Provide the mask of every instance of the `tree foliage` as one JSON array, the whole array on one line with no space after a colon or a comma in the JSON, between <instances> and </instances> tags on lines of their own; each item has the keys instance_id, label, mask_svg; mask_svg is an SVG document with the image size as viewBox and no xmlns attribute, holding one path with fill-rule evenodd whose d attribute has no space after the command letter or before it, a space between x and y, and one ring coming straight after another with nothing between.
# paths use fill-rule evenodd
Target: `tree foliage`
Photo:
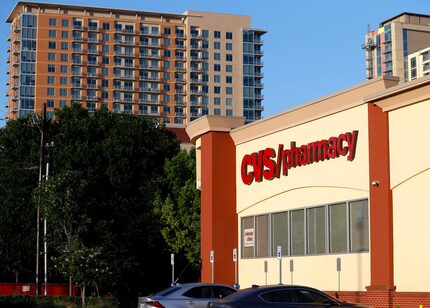
<instances>
[{"instance_id":1,"label":"tree foliage","mask_svg":"<svg viewBox=\"0 0 430 308\"><path fill-rule=\"evenodd\" d=\"M195 157L195 150L193 148L189 153L183 149L174 157L167 160L164 167L166 192L159 194L156 199L156 212L160 217L162 225L161 233L170 249L175 253L183 253L189 262L196 268L200 268L200 197L196 185L196 181L195 170L196 166Z\"/></svg>"}]
</instances>

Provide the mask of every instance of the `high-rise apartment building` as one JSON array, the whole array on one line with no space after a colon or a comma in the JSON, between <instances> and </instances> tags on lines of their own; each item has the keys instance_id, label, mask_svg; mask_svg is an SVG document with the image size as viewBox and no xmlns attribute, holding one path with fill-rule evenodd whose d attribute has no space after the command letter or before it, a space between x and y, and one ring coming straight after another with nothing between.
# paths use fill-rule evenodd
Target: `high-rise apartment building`
<instances>
[{"instance_id":1,"label":"high-rise apartment building","mask_svg":"<svg viewBox=\"0 0 430 308\"><path fill-rule=\"evenodd\" d=\"M409 55L430 46L430 15L417 14L411 13L402 13L381 23L379 29L369 32L365 37L365 43L362 47L366 52L366 75L367 79L372 79L381 76L399 76L401 81L407 81L411 79L409 75L408 56Z\"/></svg>"},{"instance_id":2,"label":"high-rise apartment building","mask_svg":"<svg viewBox=\"0 0 430 308\"><path fill-rule=\"evenodd\" d=\"M40 112L46 102L48 116L52 116L55 108L60 108L73 102L78 102L91 111L104 107L112 111L151 116L166 124L186 124L202 115L245 116L247 123L259 119L263 110L262 79L262 36L266 31L251 28L251 18L246 16L190 11L180 14L161 13L57 4L18 2L6 21L11 23L8 80L8 117L12 119L34 112Z\"/></svg>"}]
</instances>

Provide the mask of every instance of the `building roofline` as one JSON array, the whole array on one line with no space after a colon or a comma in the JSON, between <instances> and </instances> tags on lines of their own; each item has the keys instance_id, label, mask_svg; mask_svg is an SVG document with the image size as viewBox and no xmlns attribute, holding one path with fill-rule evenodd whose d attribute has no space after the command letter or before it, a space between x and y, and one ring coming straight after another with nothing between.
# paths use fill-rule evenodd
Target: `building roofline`
<instances>
[{"instance_id":1,"label":"building roofline","mask_svg":"<svg viewBox=\"0 0 430 308\"><path fill-rule=\"evenodd\" d=\"M425 14L421 14L409 12L403 12L390 18L381 22L380 25L381 28L384 24L388 23L393 20L403 15L409 15L419 17L425 17L430 18L430 15Z\"/></svg>"},{"instance_id":2,"label":"building roofline","mask_svg":"<svg viewBox=\"0 0 430 308\"><path fill-rule=\"evenodd\" d=\"M87 9L92 11L105 12L111 12L128 13L143 14L153 16L162 16L180 18L186 18L188 15L171 13L151 12L139 10L135 10L116 8L108 8L88 6L84 6L64 4L52 3L38 2L34 2L18 1L15 6L8 17L7 16L6 22L12 22L15 16L18 12L22 6L39 7L44 7L55 8L62 7L72 9L83 9L81 10Z\"/></svg>"}]
</instances>

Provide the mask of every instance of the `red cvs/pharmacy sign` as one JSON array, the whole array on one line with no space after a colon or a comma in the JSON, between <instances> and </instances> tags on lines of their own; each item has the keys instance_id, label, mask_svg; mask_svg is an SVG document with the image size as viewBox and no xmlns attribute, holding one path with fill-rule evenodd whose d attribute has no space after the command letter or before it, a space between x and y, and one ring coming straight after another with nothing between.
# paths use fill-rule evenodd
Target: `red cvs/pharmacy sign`
<instances>
[{"instance_id":1,"label":"red cvs/pharmacy sign","mask_svg":"<svg viewBox=\"0 0 430 308\"><path fill-rule=\"evenodd\" d=\"M241 165L241 177L244 184L249 185L254 181L261 182L264 180L272 180L281 176L288 176L289 169L308 165L325 160L334 159L345 155L348 161L354 160L358 135L358 130L341 134L337 137L332 137L318 141L308 143L297 147L294 141L290 142L290 148L284 149L284 144L279 144L277 151L272 148L267 148L250 154L244 155Z\"/></svg>"}]
</instances>

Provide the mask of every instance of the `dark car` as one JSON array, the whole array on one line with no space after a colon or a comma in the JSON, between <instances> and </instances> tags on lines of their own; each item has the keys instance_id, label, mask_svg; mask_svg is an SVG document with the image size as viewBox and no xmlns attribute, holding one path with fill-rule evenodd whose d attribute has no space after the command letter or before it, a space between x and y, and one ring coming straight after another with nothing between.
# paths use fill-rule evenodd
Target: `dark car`
<instances>
[{"instance_id":1,"label":"dark car","mask_svg":"<svg viewBox=\"0 0 430 308\"><path fill-rule=\"evenodd\" d=\"M207 283L188 283L186 284L179 284L172 286L153 295L138 298L138 308L152 308L150 307L167 308L206 308L209 301L222 298L237 291L228 285Z\"/></svg>"},{"instance_id":2,"label":"dark car","mask_svg":"<svg viewBox=\"0 0 430 308\"><path fill-rule=\"evenodd\" d=\"M358 304L343 302L321 291L308 287L302 286L274 285L272 286L254 286L250 288L244 289L230 295L223 299L210 302L208 305L209 308L245 308L260 307L258 308L271 307L299 308L326 307L356 307L369 308L369 306Z\"/></svg>"}]
</instances>

